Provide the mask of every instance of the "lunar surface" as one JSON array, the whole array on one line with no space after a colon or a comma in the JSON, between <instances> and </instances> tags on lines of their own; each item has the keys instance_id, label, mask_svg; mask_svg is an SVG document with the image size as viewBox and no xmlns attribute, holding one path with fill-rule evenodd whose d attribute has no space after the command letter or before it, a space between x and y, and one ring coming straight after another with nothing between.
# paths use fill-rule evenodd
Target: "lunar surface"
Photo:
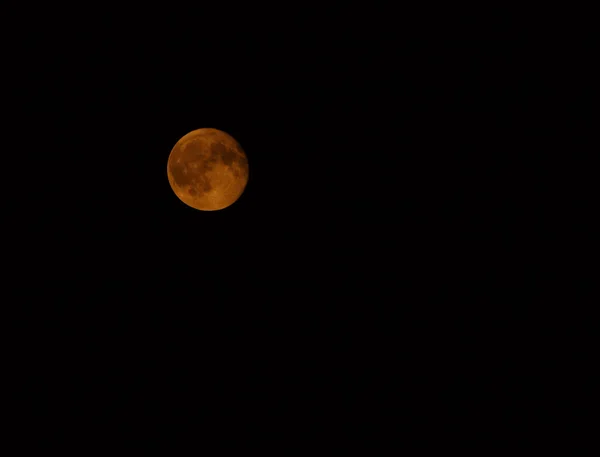
<instances>
[{"instance_id":1,"label":"lunar surface","mask_svg":"<svg viewBox=\"0 0 600 457\"><path fill-rule=\"evenodd\" d=\"M247 184L249 173L247 157L241 147L234 138L222 131L210 128L203 128L191 132L182 137L174 146L168 158L167 171L168 179L171 187L180 200L191 207L199 210L208 211L220 210L233 204L242 194Z\"/></svg>"}]
</instances>

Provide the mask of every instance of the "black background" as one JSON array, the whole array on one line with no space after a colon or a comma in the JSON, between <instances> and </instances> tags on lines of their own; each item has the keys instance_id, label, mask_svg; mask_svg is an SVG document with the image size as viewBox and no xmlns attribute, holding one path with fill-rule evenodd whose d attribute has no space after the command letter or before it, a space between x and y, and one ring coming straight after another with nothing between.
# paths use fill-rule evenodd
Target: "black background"
<instances>
[{"instance_id":1,"label":"black background","mask_svg":"<svg viewBox=\"0 0 600 457\"><path fill-rule=\"evenodd\" d=\"M19 169L13 204L21 215L8 223L23 237L6 251L17 254L11 268L19 274L17 301L23 328L17 348L25 350L23 382L32 405L25 423L52 441L100 435L164 441L189 435L199 440L217 433L229 444L263 436L294 440L312 434L331 437L339 432L409 434L416 429L487 434L529 430L529 415L542 391L514 373L534 372L543 363L538 340L551 309L539 310L545 237L541 216L550 204L547 169L553 156L545 141L559 93L544 70L555 53L511 14L366 10L349 7L314 10L306 8L203 8L129 12L82 9L67 20L56 10L40 13L21 40L28 50L16 56L27 65L10 90L18 102ZM218 212L198 212L178 201L166 178L166 160L176 141L191 130L213 127L231 134L247 152L251 176L244 195L233 206Z\"/></svg>"}]
</instances>

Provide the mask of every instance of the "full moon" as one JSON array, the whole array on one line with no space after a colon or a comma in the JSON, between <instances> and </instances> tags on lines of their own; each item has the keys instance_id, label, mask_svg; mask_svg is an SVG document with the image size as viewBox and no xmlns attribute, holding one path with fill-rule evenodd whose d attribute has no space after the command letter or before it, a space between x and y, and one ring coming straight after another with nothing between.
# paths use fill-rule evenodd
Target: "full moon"
<instances>
[{"instance_id":1,"label":"full moon","mask_svg":"<svg viewBox=\"0 0 600 457\"><path fill-rule=\"evenodd\" d=\"M167 170L168 180L173 191L182 202L193 208L204 211L213 211L223 209L233 204L242 194L248 181L249 172L246 154L234 138L222 131L211 128L202 128L191 132L182 137L175 145L171 151L168 159Z\"/></svg>"}]
</instances>

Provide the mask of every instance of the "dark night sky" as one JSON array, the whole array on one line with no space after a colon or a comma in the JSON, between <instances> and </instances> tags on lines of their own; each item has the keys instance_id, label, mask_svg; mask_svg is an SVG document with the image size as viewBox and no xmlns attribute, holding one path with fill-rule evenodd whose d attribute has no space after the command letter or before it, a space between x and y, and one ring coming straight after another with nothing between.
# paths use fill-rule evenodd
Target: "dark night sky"
<instances>
[{"instance_id":1,"label":"dark night sky","mask_svg":"<svg viewBox=\"0 0 600 457\"><path fill-rule=\"evenodd\" d=\"M219 11L162 11L131 16L104 13L36 37L22 102L31 142L41 150L28 167L39 185L23 192L36 203L27 211L28 259L19 269L36 278L35 287L22 291L28 349L34 356L32 389L41 399L32 413L42 423L52 417L58 428L90 419L126 435L157 430L239 430L257 427L284 436L331 426L361 429L357 418L390 414L382 428L390 431L450 419L458 424L480 414L481 401L450 394L473 382L491 404L508 404L515 395L502 373L522 368L513 346L526 338L536 296L529 267L537 258L537 218L544 205L542 140L547 128L535 111L552 108L545 98L553 90L534 69L543 55L516 24L507 19L450 21L425 15L423 21L401 20L389 13L342 10L294 15L270 23L260 10L242 12L225 23ZM175 142L189 131L204 127L218 128L234 136L249 155L250 181L240 201L223 211L202 213L183 205L169 189L165 163ZM394 401L405 404L405 414L393 408Z\"/></svg>"}]
</instances>

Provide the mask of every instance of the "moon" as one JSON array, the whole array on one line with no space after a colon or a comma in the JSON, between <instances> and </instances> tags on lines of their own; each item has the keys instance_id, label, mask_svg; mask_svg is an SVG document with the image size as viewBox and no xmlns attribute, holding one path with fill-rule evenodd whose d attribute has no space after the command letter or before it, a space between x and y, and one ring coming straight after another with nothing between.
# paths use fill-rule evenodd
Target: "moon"
<instances>
[{"instance_id":1,"label":"moon","mask_svg":"<svg viewBox=\"0 0 600 457\"><path fill-rule=\"evenodd\" d=\"M249 174L248 161L245 153L237 141L228 134L220 130L212 128L202 128L190 132L177 141L170 153L167 165L167 174L170 185L173 191L182 202L191 207L203 211L212 211L224 209L238 200L244 191L248 181Z\"/></svg>"}]
</instances>

